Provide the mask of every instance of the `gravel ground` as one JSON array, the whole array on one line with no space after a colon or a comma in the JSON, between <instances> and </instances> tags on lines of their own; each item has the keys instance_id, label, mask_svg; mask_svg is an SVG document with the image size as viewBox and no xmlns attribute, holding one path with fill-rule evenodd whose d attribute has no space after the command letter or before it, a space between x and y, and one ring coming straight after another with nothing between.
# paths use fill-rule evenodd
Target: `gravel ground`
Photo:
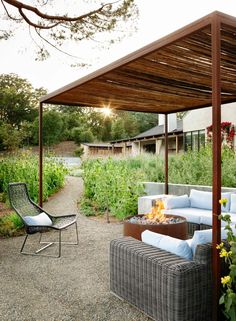
<instances>
[{"instance_id":1,"label":"gravel ground","mask_svg":"<svg viewBox=\"0 0 236 321\"><path fill-rule=\"evenodd\" d=\"M77 209L77 201L81 195L83 186L81 178L68 176L65 188L50 199L43 207L54 214L71 213L78 213L79 238L80 242L78 246L62 246L62 255L60 259L41 257L25 256L18 253L24 237L18 237L1 240L0 255L0 278L1 282L0 299L0 321L146 321L151 320L129 304L120 300L109 293L109 273L108 262L109 240L122 236L122 225L118 223L104 223L92 220L80 215ZM65 239L74 239L73 227L64 232ZM36 233L32 238L32 242L39 240ZM51 232L44 236L53 237L55 233Z\"/></svg>"}]
</instances>

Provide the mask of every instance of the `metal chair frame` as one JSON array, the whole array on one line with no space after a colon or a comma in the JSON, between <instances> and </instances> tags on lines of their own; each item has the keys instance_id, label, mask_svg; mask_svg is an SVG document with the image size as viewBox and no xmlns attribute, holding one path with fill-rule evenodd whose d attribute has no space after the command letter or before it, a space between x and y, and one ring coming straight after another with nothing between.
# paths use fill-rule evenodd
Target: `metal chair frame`
<instances>
[{"instance_id":1,"label":"metal chair frame","mask_svg":"<svg viewBox=\"0 0 236 321\"><path fill-rule=\"evenodd\" d=\"M26 230L26 235L20 250L20 253L25 255L42 256L58 258L61 257L61 244L72 245L78 245L79 241L78 234L78 229L76 217L76 214L56 216L50 214L41 207L31 200L28 191L26 183L9 183L8 187L8 191L10 203L12 207L15 211L21 218L24 223ZM49 226L42 226L30 225L25 222L24 216L31 214L36 215L43 212L49 216L53 223L53 225ZM39 244L45 244L34 252L27 252L23 250L27 242L29 235L34 234L40 232ZM61 241L61 231L73 225L75 225L76 241L74 242L67 242ZM42 235L45 231L51 229L58 230L58 241L48 242L50 241L42 241ZM17 200L14 196L14 189L16 190L16 194L18 193L22 197L25 209L28 206L30 213L23 213L22 209L17 206ZM53 245L54 244L58 244L58 255L45 254L41 254L42 251Z\"/></svg>"}]
</instances>

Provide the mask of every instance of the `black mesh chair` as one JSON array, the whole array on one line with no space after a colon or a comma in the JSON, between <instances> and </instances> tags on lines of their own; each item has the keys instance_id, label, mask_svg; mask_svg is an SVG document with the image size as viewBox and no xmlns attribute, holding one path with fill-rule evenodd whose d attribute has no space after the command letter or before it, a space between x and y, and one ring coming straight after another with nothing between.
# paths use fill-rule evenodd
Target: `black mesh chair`
<instances>
[{"instance_id":1,"label":"black mesh chair","mask_svg":"<svg viewBox=\"0 0 236 321\"><path fill-rule=\"evenodd\" d=\"M61 244L76 245L78 244L78 231L77 224L76 215L72 215L54 216L50 214L33 202L30 198L28 192L27 187L25 183L9 183L8 188L9 197L10 203L15 212L20 216L24 223L26 230L26 236L23 242L20 252L21 254L36 255L48 256L53 257L61 257ZM34 234L40 232L39 244L40 243L45 245L34 252L25 252L24 249L27 239L30 234ZM72 243L68 242L61 242L61 231L74 224L75 226L76 238L76 242ZM48 216L51 221L51 225L41 225L29 224L27 218L31 218L35 219L37 215L41 214L44 213ZM51 229L59 231L57 242L42 242L42 233ZM58 245L58 255L43 255L39 253L55 243L59 244Z\"/></svg>"}]
</instances>

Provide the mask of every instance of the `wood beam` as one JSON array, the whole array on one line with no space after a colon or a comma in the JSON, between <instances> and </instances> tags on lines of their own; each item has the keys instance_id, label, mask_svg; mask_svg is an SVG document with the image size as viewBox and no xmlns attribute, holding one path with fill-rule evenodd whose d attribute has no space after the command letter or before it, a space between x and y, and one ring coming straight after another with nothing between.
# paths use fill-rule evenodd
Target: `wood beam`
<instances>
[{"instance_id":1,"label":"wood beam","mask_svg":"<svg viewBox=\"0 0 236 321\"><path fill-rule=\"evenodd\" d=\"M165 114L165 194L168 194L168 114Z\"/></svg>"},{"instance_id":2,"label":"wood beam","mask_svg":"<svg viewBox=\"0 0 236 321\"><path fill-rule=\"evenodd\" d=\"M212 113L213 135L213 235L212 239L213 251L213 263L212 261L213 273L213 321L220 321L219 312L220 282L220 258L216 245L221 242L221 222L218 217L221 213L221 206L219 202L221 198L221 29L221 23L219 18L217 15L212 21Z\"/></svg>"}]
</instances>

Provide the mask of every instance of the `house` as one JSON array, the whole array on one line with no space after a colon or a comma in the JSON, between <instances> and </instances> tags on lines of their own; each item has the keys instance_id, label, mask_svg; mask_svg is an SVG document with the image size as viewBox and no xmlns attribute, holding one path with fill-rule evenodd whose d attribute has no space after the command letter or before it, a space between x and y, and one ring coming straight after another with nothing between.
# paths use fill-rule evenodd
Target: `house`
<instances>
[{"instance_id":1,"label":"house","mask_svg":"<svg viewBox=\"0 0 236 321\"><path fill-rule=\"evenodd\" d=\"M165 134L164 121L164 116L159 114L159 124L156 126L134 137L120 140L112 141L111 144L122 144L123 148L122 152L125 154L137 155L142 153L147 152L159 155L164 155L164 138ZM177 153L183 150L183 121L176 118L176 114L170 114L168 117L168 129L169 147L168 149L170 154Z\"/></svg>"},{"instance_id":2,"label":"house","mask_svg":"<svg viewBox=\"0 0 236 321\"><path fill-rule=\"evenodd\" d=\"M86 158L90 156L108 156L112 155L121 154L122 152L122 145L120 144L102 143L83 143L82 142L81 147L83 147L84 153L84 157Z\"/></svg>"},{"instance_id":3,"label":"house","mask_svg":"<svg viewBox=\"0 0 236 321\"><path fill-rule=\"evenodd\" d=\"M208 137L206 136L211 136L207 128L212 125L212 107L202 108L203 109L193 110L188 112L183 119L183 135L184 149L185 151L189 149L193 150L198 149L204 144ZM228 125L228 129L231 130L232 146L235 150L236 146L236 137L234 133L234 127L236 124L236 103L231 103L222 105L221 110L221 122L222 138L227 144L227 130L224 130L225 125Z\"/></svg>"},{"instance_id":4,"label":"house","mask_svg":"<svg viewBox=\"0 0 236 321\"><path fill-rule=\"evenodd\" d=\"M181 121L176 119L176 114L170 114L168 117L168 131L169 147L168 145L169 154L177 153L189 150L198 150L211 138L212 112L211 107L188 111ZM144 152L148 152L163 156L164 154L164 137L165 133L164 124L164 116L159 114L159 124L156 126L134 137L130 138L113 141L111 144L116 144L118 143L122 145L122 153L125 154L137 155ZM222 105L221 110L221 125L223 143L225 143L236 149L236 138L234 130L234 126L236 125L236 103L232 103L228 104Z\"/></svg>"}]
</instances>

